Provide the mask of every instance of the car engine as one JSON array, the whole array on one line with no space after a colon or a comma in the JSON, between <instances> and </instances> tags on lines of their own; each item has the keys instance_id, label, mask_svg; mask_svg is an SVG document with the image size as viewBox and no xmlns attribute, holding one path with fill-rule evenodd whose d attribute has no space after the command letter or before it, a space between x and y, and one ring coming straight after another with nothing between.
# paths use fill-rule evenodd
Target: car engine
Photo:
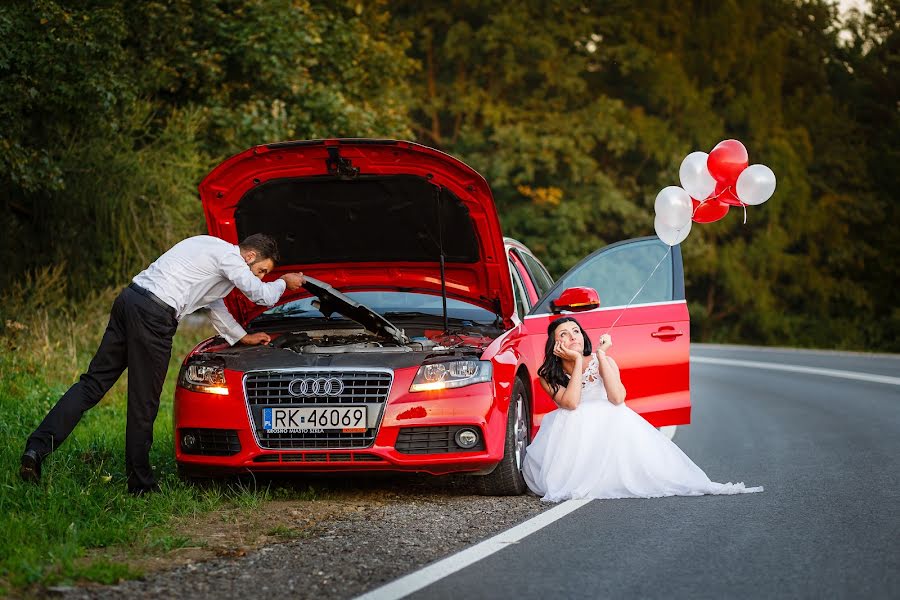
<instances>
[{"instance_id":1,"label":"car engine","mask_svg":"<svg viewBox=\"0 0 900 600\"><path fill-rule=\"evenodd\" d=\"M365 353L422 352L442 349L437 343L425 337L413 338L408 344L402 345L364 331L350 333L343 331L322 331L318 332L309 332L289 333L281 336L274 341L272 346L284 348L303 354Z\"/></svg>"}]
</instances>

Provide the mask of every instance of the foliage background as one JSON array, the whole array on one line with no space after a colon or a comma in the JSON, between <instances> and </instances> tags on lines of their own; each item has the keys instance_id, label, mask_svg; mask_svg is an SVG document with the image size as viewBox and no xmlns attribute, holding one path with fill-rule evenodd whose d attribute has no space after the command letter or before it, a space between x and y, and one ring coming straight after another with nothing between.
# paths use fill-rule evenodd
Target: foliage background
<instances>
[{"instance_id":1,"label":"foliage background","mask_svg":"<svg viewBox=\"0 0 900 600\"><path fill-rule=\"evenodd\" d=\"M447 2L283 0L56 1L10 2L0 8L0 184L0 296L40 269L62 266L68 299L75 304L110 286L119 286L177 240L204 229L195 186L215 163L252 145L282 139L373 136L413 139L457 155L484 174L493 187L506 233L529 244L557 276L596 247L627 237L652 234L652 202L659 188L678 183L677 168L685 154L733 137L744 141L754 162L769 164L779 177L778 191L767 204L750 209L746 226L736 210L721 222L696 227L683 247L694 340L900 351L896 202L898 151L898 1L875 0L864 14L839 15L835 3L824 0L569 2L451 0ZM12 305L0 302L5 327Z\"/></svg>"}]
</instances>

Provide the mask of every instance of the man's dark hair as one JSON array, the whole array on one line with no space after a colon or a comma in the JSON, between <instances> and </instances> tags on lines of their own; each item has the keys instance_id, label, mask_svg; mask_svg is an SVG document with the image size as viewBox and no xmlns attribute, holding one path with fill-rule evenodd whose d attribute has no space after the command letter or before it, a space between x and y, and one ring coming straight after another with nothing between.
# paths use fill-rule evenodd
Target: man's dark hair
<instances>
[{"instance_id":1,"label":"man's dark hair","mask_svg":"<svg viewBox=\"0 0 900 600\"><path fill-rule=\"evenodd\" d=\"M241 250L248 251L252 250L256 252L257 256L256 262L263 260L270 259L277 264L280 260L277 245L274 239L268 235L260 233L256 233L245 238L239 245Z\"/></svg>"}]
</instances>

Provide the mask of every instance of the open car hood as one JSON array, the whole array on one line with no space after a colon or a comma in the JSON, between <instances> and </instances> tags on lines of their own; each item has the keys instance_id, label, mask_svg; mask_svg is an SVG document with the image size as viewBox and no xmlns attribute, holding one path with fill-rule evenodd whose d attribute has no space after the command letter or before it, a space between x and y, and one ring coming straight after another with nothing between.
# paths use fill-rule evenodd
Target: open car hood
<instances>
[{"instance_id":1,"label":"open car hood","mask_svg":"<svg viewBox=\"0 0 900 600\"><path fill-rule=\"evenodd\" d=\"M363 288L399 289L441 295L441 257L442 253L447 296L480 306L500 315L509 326L514 309L513 294L498 216L488 184L477 172L451 156L419 144L389 140L342 139L279 143L252 148L223 162L204 179L199 188L209 232L234 244L254 233L266 233L276 238L282 261L268 279L296 270L342 289ZM226 300L230 312L244 325L264 310L235 290ZM281 303L306 295L300 291L283 295Z\"/></svg>"}]
</instances>

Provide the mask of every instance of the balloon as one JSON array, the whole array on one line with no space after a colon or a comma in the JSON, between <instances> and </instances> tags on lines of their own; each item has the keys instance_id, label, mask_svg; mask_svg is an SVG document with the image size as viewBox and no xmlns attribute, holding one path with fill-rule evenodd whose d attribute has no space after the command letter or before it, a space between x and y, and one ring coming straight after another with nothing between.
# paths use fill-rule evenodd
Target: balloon
<instances>
[{"instance_id":1,"label":"balloon","mask_svg":"<svg viewBox=\"0 0 900 600\"><path fill-rule=\"evenodd\" d=\"M697 151L689 154L683 161L680 167L679 174L682 186L692 198L706 198L713 193L716 183L716 181L709 172L707 165L709 154Z\"/></svg>"},{"instance_id":2,"label":"balloon","mask_svg":"<svg viewBox=\"0 0 900 600\"><path fill-rule=\"evenodd\" d=\"M655 209L657 217L666 225L672 228L678 229L691 222L692 207L690 195L682 188L675 186L667 186L660 191L657 196L655 202Z\"/></svg>"},{"instance_id":3,"label":"balloon","mask_svg":"<svg viewBox=\"0 0 900 600\"><path fill-rule=\"evenodd\" d=\"M748 156L747 151L743 144L737 140L730 139L723 141L716 145L710 153L707 162L707 167L712 177L718 182L727 185L733 185L739 175L748 165Z\"/></svg>"},{"instance_id":4,"label":"balloon","mask_svg":"<svg viewBox=\"0 0 900 600\"><path fill-rule=\"evenodd\" d=\"M726 216L729 210L729 205L711 197L702 202L692 198L694 209L692 220L699 223L711 223L719 220Z\"/></svg>"},{"instance_id":5,"label":"balloon","mask_svg":"<svg viewBox=\"0 0 900 600\"><path fill-rule=\"evenodd\" d=\"M737 195L746 205L758 205L767 201L774 193L776 186L776 180L773 171L767 166L760 164L754 164L741 172L737 180L736 187Z\"/></svg>"},{"instance_id":6,"label":"balloon","mask_svg":"<svg viewBox=\"0 0 900 600\"><path fill-rule=\"evenodd\" d=\"M674 228L667 225L662 221L660 215L657 215L654 222L655 231L660 240L670 246L677 245L686 239L691 229L691 222L689 219L687 224L679 228Z\"/></svg>"},{"instance_id":7,"label":"balloon","mask_svg":"<svg viewBox=\"0 0 900 600\"><path fill-rule=\"evenodd\" d=\"M712 196L715 199L728 205L739 206L741 205L741 201L734 192L734 185L726 185L718 183Z\"/></svg>"}]
</instances>

